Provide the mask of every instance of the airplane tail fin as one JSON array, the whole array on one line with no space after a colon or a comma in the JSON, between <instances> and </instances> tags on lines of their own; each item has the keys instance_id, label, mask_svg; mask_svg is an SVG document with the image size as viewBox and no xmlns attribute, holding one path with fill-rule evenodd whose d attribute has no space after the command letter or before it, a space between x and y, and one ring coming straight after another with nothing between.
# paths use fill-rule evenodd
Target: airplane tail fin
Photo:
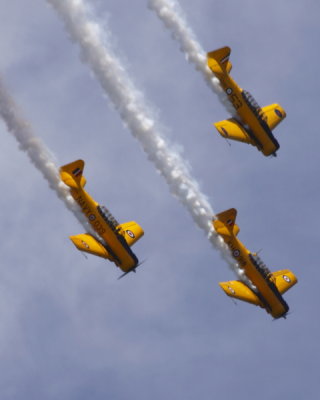
<instances>
[{"instance_id":1,"label":"airplane tail fin","mask_svg":"<svg viewBox=\"0 0 320 400\"><path fill-rule=\"evenodd\" d=\"M110 256L108 252L102 244L90 234L78 234L80 235L70 236L71 240L78 250L85 252L104 258L109 258Z\"/></svg>"},{"instance_id":2,"label":"airplane tail fin","mask_svg":"<svg viewBox=\"0 0 320 400\"><path fill-rule=\"evenodd\" d=\"M72 188L78 189L84 187L86 183L86 180L84 176L83 177L84 161L82 160L78 160L66 165L65 165L60 168L60 176L63 182L68 186Z\"/></svg>"},{"instance_id":3,"label":"airplane tail fin","mask_svg":"<svg viewBox=\"0 0 320 400\"><path fill-rule=\"evenodd\" d=\"M243 301L256 305L261 305L260 301L256 294L248 287L242 282L240 281L231 281L227 282L220 282L219 284L220 286L226 294L230 297Z\"/></svg>"},{"instance_id":4,"label":"airplane tail fin","mask_svg":"<svg viewBox=\"0 0 320 400\"><path fill-rule=\"evenodd\" d=\"M125 234L125 239L128 245L131 246L135 243L144 235L144 231L140 225L133 221L121 224L116 228L121 228Z\"/></svg>"},{"instance_id":5,"label":"airplane tail fin","mask_svg":"<svg viewBox=\"0 0 320 400\"><path fill-rule=\"evenodd\" d=\"M267 123L270 129L272 130L286 117L286 113L284 109L278 104L272 104L262 108L262 110L265 115L267 119Z\"/></svg>"},{"instance_id":6,"label":"airplane tail fin","mask_svg":"<svg viewBox=\"0 0 320 400\"><path fill-rule=\"evenodd\" d=\"M216 215L216 219L213 220L213 225L216 232L221 235L229 237L233 235L235 236L239 233L240 229L235 223L236 218L237 214L237 210L233 208L227 210Z\"/></svg>"},{"instance_id":7,"label":"airplane tail fin","mask_svg":"<svg viewBox=\"0 0 320 400\"><path fill-rule=\"evenodd\" d=\"M224 47L211 52L207 53L207 62L209 67L212 71L212 72L216 74L227 73L229 74L232 68L232 64L229 60L229 58L231 51L230 47Z\"/></svg>"},{"instance_id":8,"label":"airplane tail fin","mask_svg":"<svg viewBox=\"0 0 320 400\"><path fill-rule=\"evenodd\" d=\"M280 270L272 273L272 274L275 279L275 284L280 293L282 294L284 293L297 283L297 279L293 272L287 269L283 270Z\"/></svg>"}]
</instances>

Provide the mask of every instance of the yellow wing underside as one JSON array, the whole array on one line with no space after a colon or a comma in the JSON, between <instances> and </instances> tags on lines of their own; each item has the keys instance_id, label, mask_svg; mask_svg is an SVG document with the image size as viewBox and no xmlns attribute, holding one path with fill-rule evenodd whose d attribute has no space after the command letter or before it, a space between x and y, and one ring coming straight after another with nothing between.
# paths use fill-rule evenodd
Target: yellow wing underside
<instances>
[{"instance_id":1,"label":"yellow wing underside","mask_svg":"<svg viewBox=\"0 0 320 400\"><path fill-rule=\"evenodd\" d=\"M141 226L137 223L133 221L128 222L120 224L117 228L118 229L120 228L128 245L131 246L139 240L144 234L144 232Z\"/></svg>"},{"instance_id":2,"label":"yellow wing underside","mask_svg":"<svg viewBox=\"0 0 320 400\"><path fill-rule=\"evenodd\" d=\"M226 294L230 297L243 301L256 305L260 305L260 302L258 298L251 289L248 288L245 284L240 281L229 281L227 282L220 282L219 284L220 286Z\"/></svg>"},{"instance_id":3,"label":"yellow wing underside","mask_svg":"<svg viewBox=\"0 0 320 400\"><path fill-rule=\"evenodd\" d=\"M262 108L262 111L266 118L266 121L270 129L272 130L286 117L286 113L284 109L278 104L272 104Z\"/></svg>"},{"instance_id":4,"label":"yellow wing underside","mask_svg":"<svg viewBox=\"0 0 320 400\"><path fill-rule=\"evenodd\" d=\"M297 283L297 279L293 272L287 269L283 270L282 270L274 272L272 274L275 279L275 284L280 293L282 294L284 293Z\"/></svg>"},{"instance_id":5,"label":"yellow wing underside","mask_svg":"<svg viewBox=\"0 0 320 400\"><path fill-rule=\"evenodd\" d=\"M242 125L233 118L229 118L231 119L224 120L216 123L214 123L214 125L222 137L226 138L227 139L234 140L250 144L253 144L253 142Z\"/></svg>"},{"instance_id":6,"label":"yellow wing underside","mask_svg":"<svg viewBox=\"0 0 320 400\"><path fill-rule=\"evenodd\" d=\"M110 259L110 255L104 246L95 238L92 235L88 234L80 234L78 235L70 236L70 238L73 243L77 248L78 250L86 252L103 258L107 258Z\"/></svg>"}]
</instances>

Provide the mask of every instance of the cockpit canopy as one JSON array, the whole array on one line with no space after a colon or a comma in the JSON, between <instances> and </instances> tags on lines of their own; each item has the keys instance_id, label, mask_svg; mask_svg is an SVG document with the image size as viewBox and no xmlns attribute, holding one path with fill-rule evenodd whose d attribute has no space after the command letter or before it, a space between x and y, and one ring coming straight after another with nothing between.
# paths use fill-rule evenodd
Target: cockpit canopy
<instances>
[{"instance_id":1,"label":"cockpit canopy","mask_svg":"<svg viewBox=\"0 0 320 400\"><path fill-rule=\"evenodd\" d=\"M270 276L271 272L267 267L265 264L257 254L252 254L251 252L250 256L252 257L252 260L259 271L267 278Z\"/></svg>"},{"instance_id":2,"label":"cockpit canopy","mask_svg":"<svg viewBox=\"0 0 320 400\"><path fill-rule=\"evenodd\" d=\"M100 214L103 218L114 231L119 225L118 221L114 218L110 211L104 206L98 206L97 208Z\"/></svg>"},{"instance_id":3,"label":"cockpit canopy","mask_svg":"<svg viewBox=\"0 0 320 400\"><path fill-rule=\"evenodd\" d=\"M243 98L247 104L257 117L261 120L266 122L266 117L264 113L259 105L252 95L249 91L243 90L242 93Z\"/></svg>"}]
</instances>

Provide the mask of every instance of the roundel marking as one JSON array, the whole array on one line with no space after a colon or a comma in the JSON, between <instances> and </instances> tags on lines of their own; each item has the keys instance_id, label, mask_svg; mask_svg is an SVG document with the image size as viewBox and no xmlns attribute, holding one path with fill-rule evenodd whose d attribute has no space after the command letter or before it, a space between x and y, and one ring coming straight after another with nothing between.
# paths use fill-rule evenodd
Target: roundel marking
<instances>
[{"instance_id":1,"label":"roundel marking","mask_svg":"<svg viewBox=\"0 0 320 400\"><path fill-rule=\"evenodd\" d=\"M134 233L130 230L126 230L126 232L133 240L135 237Z\"/></svg>"},{"instance_id":2,"label":"roundel marking","mask_svg":"<svg viewBox=\"0 0 320 400\"><path fill-rule=\"evenodd\" d=\"M231 88L227 88L226 91L227 94L230 95L232 94L233 90Z\"/></svg>"},{"instance_id":3,"label":"roundel marking","mask_svg":"<svg viewBox=\"0 0 320 400\"><path fill-rule=\"evenodd\" d=\"M228 286L229 291L233 294L235 294L235 291L232 287Z\"/></svg>"},{"instance_id":4,"label":"roundel marking","mask_svg":"<svg viewBox=\"0 0 320 400\"><path fill-rule=\"evenodd\" d=\"M233 256L235 257L239 257L240 253L241 252L237 249L233 251Z\"/></svg>"},{"instance_id":5,"label":"roundel marking","mask_svg":"<svg viewBox=\"0 0 320 400\"><path fill-rule=\"evenodd\" d=\"M283 279L287 282L290 283L291 281L291 280L287 275L283 275Z\"/></svg>"},{"instance_id":6,"label":"roundel marking","mask_svg":"<svg viewBox=\"0 0 320 400\"><path fill-rule=\"evenodd\" d=\"M89 218L90 221L94 221L96 217L95 216L94 214L90 214L88 218Z\"/></svg>"},{"instance_id":7,"label":"roundel marking","mask_svg":"<svg viewBox=\"0 0 320 400\"><path fill-rule=\"evenodd\" d=\"M88 250L89 248L89 246L85 241L81 240L81 241L85 248L86 247Z\"/></svg>"}]
</instances>

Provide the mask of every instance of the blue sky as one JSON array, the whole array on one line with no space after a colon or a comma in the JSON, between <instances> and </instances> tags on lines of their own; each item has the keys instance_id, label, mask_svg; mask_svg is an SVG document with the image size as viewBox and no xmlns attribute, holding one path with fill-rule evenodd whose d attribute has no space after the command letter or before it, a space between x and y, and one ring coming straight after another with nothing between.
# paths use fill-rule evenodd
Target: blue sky
<instances>
[{"instance_id":1,"label":"blue sky","mask_svg":"<svg viewBox=\"0 0 320 400\"><path fill-rule=\"evenodd\" d=\"M158 116L171 142L179 146L216 213L231 207L237 207L241 241L252 251L262 249L261 256L271 270L291 268L300 282L284 296L292 311L286 320L274 321L262 310L243 303L233 304L218 287L218 282L235 278L231 270L193 222L190 216L177 200L171 196L166 185L103 93L87 65L81 63L77 46L71 43L57 14L42 0L13 0L0 6L0 73L7 87L35 132L53 152L58 166L81 157L86 161L87 190L99 202L106 205L120 222L134 219L145 228L145 237L134 247L138 258L147 260L136 273L118 281L119 272L112 264L94 257L84 258L73 246L67 236L83 232L83 228L55 195L1 122L1 214L2 226L0 285L0 399L106 399L148 398L222 399L258 397L263 400L273 396L294 399L318 399L319 330L318 307L319 302L318 233L319 174L317 118L319 85L317 77L320 4L315 1L241 1L180 0L181 5L191 26L204 49L209 51L224 45L231 46L232 75L242 87L250 91L262 106L278 101L287 110L287 119L274 131L281 146L277 158L266 158L253 148L239 143L227 144L214 129L212 122L227 118L227 113L192 65L188 64L158 17L147 8L147 1L96 0L90 1L100 20L113 34L113 44L137 87L143 92Z\"/></svg>"}]
</instances>

